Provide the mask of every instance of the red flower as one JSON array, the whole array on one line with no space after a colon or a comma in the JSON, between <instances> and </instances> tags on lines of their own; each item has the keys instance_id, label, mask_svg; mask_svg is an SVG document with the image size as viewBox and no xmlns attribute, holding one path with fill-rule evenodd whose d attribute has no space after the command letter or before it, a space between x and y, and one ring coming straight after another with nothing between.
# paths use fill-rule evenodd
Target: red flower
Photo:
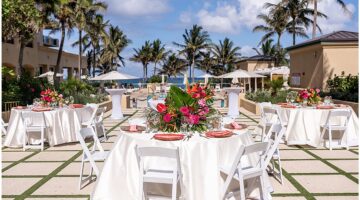
<instances>
[{"instance_id":1,"label":"red flower","mask_svg":"<svg viewBox=\"0 0 360 200\"><path fill-rule=\"evenodd\" d=\"M194 93L192 96L192 98L196 98L197 99L201 97L202 96L198 93Z\"/></svg>"},{"instance_id":2,"label":"red flower","mask_svg":"<svg viewBox=\"0 0 360 200\"><path fill-rule=\"evenodd\" d=\"M166 122L170 122L172 118L171 114L168 113L164 115L163 120Z\"/></svg>"},{"instance_id":3,"label":"red flower","mask_svg":"<svg viewBox=\"0 0 360 200\"><path fill-rule=\"evenodd\" d=\"M188 120L188 121L190 124L194 124L195 125L199 123L200 117L201 116L195 115L189 115Z\"/></svg>"},{"instance_id":4,"label":"red flower","mask_svg":"<svg viewBox=\"0 0 360 200\"><path fill-rule=\"evenodd\" d=\"M185 106L181 106L183 107L180 107L180 112L184 115L186 116L189 115L190 110L189 109L189 108Z\"/></svg>"},{"instance_id":5,"label":"red flower","mask_svg":"<svg viewBox=\"0 0 360 200\"><path fill-rule=\"evenodd\" d=\"M161 103L158 103L156 109L157 107L157 111L161 113L165 112L167 110L167 106Z\"/></svg>"}]
</instances>

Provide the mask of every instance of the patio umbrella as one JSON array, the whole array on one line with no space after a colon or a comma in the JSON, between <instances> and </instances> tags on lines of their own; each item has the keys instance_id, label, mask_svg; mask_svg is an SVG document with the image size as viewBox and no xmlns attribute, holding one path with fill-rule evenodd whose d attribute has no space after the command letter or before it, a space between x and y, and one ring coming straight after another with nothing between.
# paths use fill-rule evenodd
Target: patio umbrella
<instances>
[{"instance_id":1,"label":"patio umbrella","mask_svg":"<svg viewBox=\"0 0 360 200\"><path fill-rule=\"evenodd\" d=\"M217 76L217 78L233 78L231 79L237 78L235 79L242 78L247 78L249 83L249 87L251 90L251 83L250 79L253 78L261 78L265 77L265 76L257 74L258 73L252 72L247 71L240 69L237 70L229 73L227 73L220 76ZM257 89L257 81L255 81L255 92ZM263 84L263 79L262 82Z\"/></svg>"},{"instance_id":2,"label":"patio umbrella","mask_svg":"<svg viewBox=\"0 0 360 200\"><path fill-rule=\"evenodd\" d=\"M112 71L108 73L106 73L92 78L89 80L96 80L100 81L109 80L124 80L133 79L137 79L140 77L133 76L128 74L117 72L119 71Z\"/></svg>"},{"instance_id":3,"label":"patio umbrella","mask_svg":"<svg viewBox=\"0 0 360 200\"><path fill-rule=\"evenodd\" d=\"M54 72L50 71L47 72L42 74L37 77L40 78L44 78L49 76L53 76L54 74ZM57 73L56 75L57 77L61 77L64 75L60 73Z\"/></svg>"},{"instance_id":4,"label":"patio umbrella","mask_svg":"<svg viewBox=\"0 0 360 200\"><path fill-rule=\"evenodd\" d=\"M212 75L210 74L205 73L207 74L205 74L198 77L200 78L204 78L205 80L205 84L209 83L208 82L208 79L215 76Z\"/></svg>"}]
</instances>

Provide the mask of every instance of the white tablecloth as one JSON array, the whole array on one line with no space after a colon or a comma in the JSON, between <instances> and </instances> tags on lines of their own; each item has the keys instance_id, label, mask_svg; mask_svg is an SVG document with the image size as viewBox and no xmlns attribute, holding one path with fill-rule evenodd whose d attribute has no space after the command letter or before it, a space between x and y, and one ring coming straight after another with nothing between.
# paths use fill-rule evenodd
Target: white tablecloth
<instances>
[{"instance_id":1,"label":"white tablecloth","mask_svg":"<svg viewBox=\"0 0 360 200\"><path fill-rule=\"evenodd\" d=\"M288 119L288 124L287 131L285 135L286 140L288 145L309 145L315 147L322 147L321 138L321 125L324 125L330 110L326 109L304 108L298 108L294 109L290 108L280 108L280 114ZM353 110L348 125L347 133L349 138L349 146L357 146L359 138L359 120L354 111ZM344 145L346 142L346 137L343 137L342 144ZM334 120L341 120L338 118Z\"/></svg>"},{"instance_id":2,"label":"white tablecloth","mask_svg":"<svg viewBox=\"0 0 360 200\"><path fill-rule=\"evenodd\" d=\"M87 106L88 107L74 109L62 108L44 112L45 118L48 128L45 134L45 140L52 146L65 143L74 142L78 141L76 137L76 132L81 129L81 122L87 121L91 116L93 109ZM12 109L6 136L4 140L4 146L11 147L22 147L22 143L24 134L24 126L23 122L21 118L21 112L34 112L30 110L26 110ZM40 138L40 134L30 134L30 141L33 142Z\"/></svg>"},{"instance_id":3,"label":"white tablecloth","mask_svg":"<svg viewBox=\"0 0 360 200\"><path fill-rule=\"evenodd\" d=\"M167 142L151 139L152 134L129 134L127 133L120 135L104 165L100 176L98 179L92 195L92 199L97 200L116 200L120 199L133 200L138 200L142 198L139 192L139 170L135 150L136 145L143 146L154 146L174 148L179 147L181 170L183 177L182 181L184 190L182 193L182 199L191 200L219 200L224 182L220 174L218 165L229 166L232 164L238 149L242 145L253 144L250 134L245 133L228 138L218 139L216 138L208 139L195 135L187 141L179 141ZM158 158L154 158L150 160L145 160L145 167L151 167L162 169L169 169L170 164L168 159ZM152 185L150 190L153 194L158 192L171 196L171 187L166 187L163 185ZM267 195L269 199L272 188L266 176L265 180L268 191ZM258 189L252 187L252 197L259 197ZM249 157L244 161L248 163L254 162L254 157ZM235 187L239 188L238 184L234 185Z\"/></svg>"},{"instance_id":4,"label":"white tablecloth","mask_svg":"<svg viewBox=\"0 0 360 200\"><path fill-rule=\"evenodd\" d=\"M149 98L148 103L150 107L151 108L156 111L157 109L157 104L161 103L164 104L165 104L165 100L164 99L160 99L154 100L155 99L150 99Z\"/></svg>"}]
</instances>

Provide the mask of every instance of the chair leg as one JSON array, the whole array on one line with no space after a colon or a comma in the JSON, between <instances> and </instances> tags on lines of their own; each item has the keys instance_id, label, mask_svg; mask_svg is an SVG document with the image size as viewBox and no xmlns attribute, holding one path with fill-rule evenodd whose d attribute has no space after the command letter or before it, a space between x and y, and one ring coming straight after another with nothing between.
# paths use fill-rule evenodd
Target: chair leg
<instances>
[{"instance_id":1,"label":"chair leg","mask_svg":"<svg viewBox=\"0 0 360 200\"><path fill-rule=\"evenodd\" d=\"M172 185L172 200L176 200L177 192L177 181L178 180L174 179Z\"/></svg>"},{"instance_id":2,"label":"chair leg","mask_svg":"<svg viewBox=\"0 0 360 200\"><path fill-rule=\"evenodd\" d=\"M329 137L329 149L332 150L332 132L330 127L328 131Z\"/></svg>"},{"instance_id":3,"label":"chair leg","mask_svg":"<svg viewBox=\"0 0 360 200\"><path fill-rule=\"evenodd\" d=\"M44 128L42 128L41 131L41 151L45 150L44 149Z\"/></svg>"},{"instance_id":4,"label":"chair leg","mask_svg":"<svg viewBox=\"0 0 360 200\"><path fill-rule=\"evenodd\" d=\"M282 168L281 164L280 155L278 151L278 162L279 172L280 178L280 182L283 186L283 181Z\"/></svg>"},{"instance_id":5,"label":"chair leg","mask_svg":"<svg viewBox=\"0 0 360 200\"><path fill-rule=\"evenodd\" d=\"M81 164L80 175L79 186L79 190L81 190L82 183L83 179L82 181L83 173L84 165L84 161L82 160Z\"/></svg>"},{"instance_id":6,"label":"chair leg","mask_svg":"<svg viewBox=\"0 0 360 200\"><path fill-rule=\"evenodd\" d=\"M27 150L26 149L26 141L27 133L25 130L23 138L23 151Z\"/></svg>"},{"instance_id":7,"label":"chair leg","mask_svg":"<svg viewBox=\"0 0 360 200\"><path fill-rule=\"evenodd\" d=\"M238 179L239 177L240 192L240 199L242 200L246 200L245 195L245 193L244 180L242 176L243 175L239 175Z\"/></svg>"},{"instance_id":8,"label":"chair leg","mask_svg":"<svg viewBox=\"0 0 360 200\"><path fill-rule=\"evenodd\" d=\"M264 192L264 184L263 175L261 175L260 177L259 175L260 181L260 185L259 189L260 191L260 195L261 199L264 199L264 195L265 197Z\"/></svg>"}]
</instances>

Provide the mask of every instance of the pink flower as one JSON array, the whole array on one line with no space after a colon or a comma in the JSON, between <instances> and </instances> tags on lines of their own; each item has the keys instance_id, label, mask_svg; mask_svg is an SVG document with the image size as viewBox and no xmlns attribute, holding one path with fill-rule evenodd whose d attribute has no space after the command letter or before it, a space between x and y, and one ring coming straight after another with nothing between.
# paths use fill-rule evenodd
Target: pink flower
<instances>
[{"instance_id":1,"label":"pink flower","mask_svg":"<svg viewBox=\"0 0 360 200\"><path fill-rule=\"evenodd\" d=\"M200 116L203 116L209 113L209 109L207 106L203 108L199 113Z\"/></svg>"},{"instance_id":2,"label":"pink flower","mask_svg":"<svg viewBox=\"0 0 360 200\"><path fill-rule=\"evenodd\" d=\"M320 93L320 89L316 89L316 92L319 93Z\"/></svg>"},{"instance_id":3,"label":"pink flower","mask_svg":"<svg viewBox=\"0 0 360 200\"><path fill-rule=\"evenodd\" d=\"M192 96L192 98L196 98L197 99L201 97L199 93L194 93Z\"/></svg>"},{"instance_id":4,"label":"pink flower","mask_svg":"<svg viewBox=\"0 0 360 200\"><path fill-rule=\"evenodd\" d=\"M190 110L189 109L189 108L185 106L181 106L183 107L180 107L180 112L184 115L186 116L189 115Z\"/></svg>"},{"instance_id":5,"label":"pink flower","mask_svg":"<svg viewBox=\"0 0 360 200\"><path fill-rule=\"evenodd\" d=\"M195 125L199 123L200 117L201 116L195 115L189 115L188 120L188 121L190 124L194 124Z\"/></svg>"},{"instance_id":6,"label":"pink flower","mask_svg":"<svg viewBox=\"0 0 360 200\"><path fill-rule=\"evenodd\" d=\"M205 99L200 99L198 102L199 105L203 107L206 106L206 102Z\"/></svg>"},{"instance_id":7,"label":"pink flower","mask_svg":"<svg viewBox=\"0 0 360 200\"><path fill-rule=\"evenodd\" d=\"M168 113L164 115L163 120L166 122L170 122L172 118L172 116Z\"/></svg>"}]
</instances>

